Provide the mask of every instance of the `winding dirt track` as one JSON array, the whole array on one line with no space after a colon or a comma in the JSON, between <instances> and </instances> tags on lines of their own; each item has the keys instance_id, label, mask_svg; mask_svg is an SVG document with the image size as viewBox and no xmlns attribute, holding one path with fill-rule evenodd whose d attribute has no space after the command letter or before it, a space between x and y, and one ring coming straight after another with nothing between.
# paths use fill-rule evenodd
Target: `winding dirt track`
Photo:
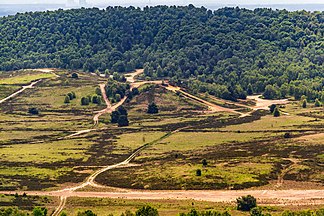
<instances>
[{"instance_id":1,"label":"winding dirt track","mask_svg":"<svg viewBox=\"0 0 324 216\"><path fill-rule=\"evenodd\" d=\"M99 117L104 114L107 113L114 111L112 110L112 106L110 102L107 97L105 89L105 84L101 84L99 85L100 87L101 93L103 98L105 102L107 107L104 109L99 111L98 110L96 115L94 115L93 120L95 126L98 125L99 121Z\"/></svg>"},{"instance_id":2,"label":"winding dirt track","mask_svg":"<svg viewBox=\"0 0 324 216\"><path fill-rule=\"evenodd\" d=\"M135 190L119 189L115 192L86 192L76 191L88 186L102 188L106 187L96 183L95 180L98 175L109 170L124 166L128 164L132 160L144 149L149 145L146 144L136 150L125 160L117 164L107 166L96 171L92 174L82 183L76 186L55 191L28 191L28 195L53 196L60 197L60 203L58 207L52 215L54 216L58 216L63 209L66 203L68 197L89 197L112 198L137 199L158 199L187 199L218 202L233 202L237 197L250 194L258 198L261 203L289 205L311 205L324 204L324 190L239 190L235 191L229 190L207 190L173 191L165 190L167 191ZM178 87L170 86L163 86L170 91L179 92L189 98L207 105L211 110L216 112L219 111L231 112L243 115L236 111L216 105L188 93L182 90ZM101 83L100 87L103 97L107 106L107 108L98 112L93 119L95 124L97 126L99 118L102 114L112 112L126 101L126 96L118 103L112 106L107 97L104 89L105 85ZM136 70L138 71L126 75L127 81L131 83L131 88L138 87L147 83L162 84L162 81L150 81L136 82L135 77L143 73L143 70ZM266 108L273 103L281 104L282 103L287 103L287 101L269 101L260 99L257 95L254 99L257 101L256 107L250 107L254 110ZM79 131L64 138L68 138L92 131L93 129ZM17 193L14 191L2 191L3 194L12 194ZM41 80L24 87L22 89L30 88ZM24 90L9 96L7 100L18 94ZM171 134L179 132L181 128L172 132Z\"/></svg>"},{"instance_id":3,"label":"winding dirt track","mask_svg":"<svg viewBox=\"0 0 324 216\"><path fill-rule=\"evenodd\" d=\"M10 99L16 96L21 93L27 89L33 88L33 86L42 81L41 79L36 81L35 81L30 84L26 86L22 86L22 88L21 89L17 91L5 98L0 100L0 104L5 102Z\"/></svg>"}]
</instances>

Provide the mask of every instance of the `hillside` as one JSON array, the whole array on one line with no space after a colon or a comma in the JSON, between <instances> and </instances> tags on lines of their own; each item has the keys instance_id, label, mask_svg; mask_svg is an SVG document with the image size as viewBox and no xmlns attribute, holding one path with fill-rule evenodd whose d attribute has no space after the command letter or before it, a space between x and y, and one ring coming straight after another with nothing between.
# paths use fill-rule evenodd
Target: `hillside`
<instances>
[{"instance_id":1,"label":"hillside","mask_svg":"<svg viewBox=\"0 0 324 216\"><path fill-rule=\"evenodd\" d=\"M175 84L189 88L193 93L204 92L227 99L245 98L247 94L267 92L266 98L282 98L293 95L297 100L304 94L310 100L323 97L324 73L323 63L324 59L324 12L290 12L283 10L259 9L251 10L235 8L225 8L214 11L190 5L186 7L172 7L162 6L139 8L110 7L105 10L94 9L78 9L18 14L0 19L0 70L15 70L23 68L37 68L50 67L72 69L82 69L86 71L113 71L124 72L144 67L145 75L151 79L168 78Z\"/></svg>"}]
</instances>

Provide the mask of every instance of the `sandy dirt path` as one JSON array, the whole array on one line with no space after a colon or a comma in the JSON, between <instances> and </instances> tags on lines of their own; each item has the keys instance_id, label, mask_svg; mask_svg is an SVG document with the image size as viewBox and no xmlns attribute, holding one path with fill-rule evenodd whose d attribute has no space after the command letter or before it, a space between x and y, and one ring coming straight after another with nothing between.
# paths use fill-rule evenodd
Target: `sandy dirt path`
<instances>
[{"instance_id":1,"label":"sandy dirt path","mask_svg":"<svg viewBox=\"0 0 324 216\"><path fill-rule=\"evenodd\" d=\"M252 100L253 100L257 103L255 104L257 105L249 107L252 109L257 110L261 109L268 110L270 105L274 104L283 105L289 103L288 99L272 100L265 99L259 98L263 95L254 95L252 96L247 96L247 99Z\"/></svg>"},{"instance_id":2,"label":"sandy dirt path","mask_svg":"<svg viewBox=\"0 0 324 216\"><path fill-rule=\"evenodd\" d=\"M98 125L99 121L99 117L104 114L107 113L112 112L111 110L112 106L106 94L105 88L105 84L100 84L99 87L100 85L101 94L103 98L105 103L106 103L106 108L102 110L98 111L95 112L97 113L93 118L94 126Z\"/></svg>"},{"instance_id":3,"label":"sandy dirt path","mask_svg":"<svg viewBox=\"0 0 324 216\"><path fill-rule=\"evenodd\" d=\"M71 192L63 191L56 191L52 192L44 191L31 191L25 192L29 195L50 196L61 197L61 202L59 207L62 207L61 203L65 204L67 197L86 197L109 198L135 199L148 200L191 200L217 202L234 202L239 196L251 195L257 198L259 203L289 205L320 205L324 204L324 190L236 190L205 190L171 191L163 190L165 191L135 190L127 190L129 191L117 192L79 192L75 191ZM11 191L4 191L3 194L14 194L17 192ZM62 210L63 208L58 208L58 210Z\"/></svg>"},{"instance_id":4,"label":"sandy dirt path","mask_svg":"<svg viewBox=\"0 0 324 216\"><path fill-rule=\"evenodd\" d=\"M10 99L25 91L27 89L33 88L34 86L35 85L43 80L40 80L42 79L35 81L30 84L26 86L22 86L22 88L21 89L17 91L5 98L0 100L0 104L5 102Z\"/></svg>"}]
</instances>

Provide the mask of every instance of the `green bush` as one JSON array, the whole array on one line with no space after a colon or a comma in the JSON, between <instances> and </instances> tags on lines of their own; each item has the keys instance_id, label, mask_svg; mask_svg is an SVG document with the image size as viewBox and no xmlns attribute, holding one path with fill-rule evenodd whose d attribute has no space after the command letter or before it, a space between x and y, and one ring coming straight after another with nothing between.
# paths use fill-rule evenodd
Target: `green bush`
<instances>
[{"instance_id":1,"label":"green bush","mask_svg":"<svg viewBox=\"0 0 324 216\"><path fill-rule=\"evenodd\" d=\"M246 195L248 196L244 196L237 198L237 209L243 211L249 211L253 208L257 207L256 199L252 196L250 195Z\"/></svg>"},{"instance_id":2,"label":"green bush","mask_svg":"<svg viewBox=\"0 0 324 216\"><path fill-rule=\"evenodd\" d=\"M138 216L157 216L159 215L157 209L154 208L150 206L145 206L141 207L141 208L137 210L135 215Z\"/></svg>"}]
</instances>

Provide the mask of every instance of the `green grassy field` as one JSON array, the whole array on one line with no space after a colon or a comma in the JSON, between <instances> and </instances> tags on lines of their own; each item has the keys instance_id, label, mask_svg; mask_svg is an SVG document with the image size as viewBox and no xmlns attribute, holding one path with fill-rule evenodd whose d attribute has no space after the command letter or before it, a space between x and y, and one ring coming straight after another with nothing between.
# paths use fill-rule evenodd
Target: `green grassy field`
<instances>
[{"instance_id":1,"label":"green grassy field","mask_svg":"<svg viewBox=\"0 0 324 216\"><path fill-rule=\"evenodd\" d=\"M41 79L46 79L55 77L55 75L51 73L45 73L31 72L30 74L22 75L6 78L0 80L0 85L17 85L28 84L33 81Z\"/></svg>"},{"instance_id":2,"label":"green grassy field","mask_svg":"<svg viewBox=\"0 0 324 216\"><path fill-rule=\"evenodd\" d=\"M121 129L110 123L110 115L106 114L101 117L98 126L94 127L92 119L95 111L105 108L105 104L84 106L80 104L81 97L95 94L95 88L107 80L87 73L79 72L79 79L71 79L71 71L60 70L55 72L59 77L51 73L45 73L25 71L13 72L11 76L1 72L2 88L6 89L2 94L6 96L18 86L40 78L44 79L35 88L29 89L11 100L0 106L0 153L1 157L0 178L2 182L0 189L25 189L30 190L56 188L69 183L81 182L99 166L114 164L123 160L141 145L151 143L133 162L136 166L121 168L99 175L98 179L99 183L120 187L162 189L232 189L247 188L270 185L277 181L278 176L283 175L284 180L314 184L323 184L323 151L322 136L324 123L320 108L310 106L303 110L298 102L281 107L282 113L289 113L276 118L266 112L257 112L250 116L239 118L237 114L223 112L215 113L208 113L205 106L187 99L156 85L147 85L140 87L140 94L124 104L128 112L130 126ZM148 104L153 101L158 105L160 113L154 115L146 113ZM77 97L68 104L63 104L66 93L74 91ZM63 138L84 129L95 129L92 131L69 139ZM37 117L26 113L32 107L37 107L41 113ZM205 159L209 162L205 168L200 162ZM196 176L197 169L201 169L202 175ZM290 139L283 136L288 132Z\"/></svg>"}]
</instances>

